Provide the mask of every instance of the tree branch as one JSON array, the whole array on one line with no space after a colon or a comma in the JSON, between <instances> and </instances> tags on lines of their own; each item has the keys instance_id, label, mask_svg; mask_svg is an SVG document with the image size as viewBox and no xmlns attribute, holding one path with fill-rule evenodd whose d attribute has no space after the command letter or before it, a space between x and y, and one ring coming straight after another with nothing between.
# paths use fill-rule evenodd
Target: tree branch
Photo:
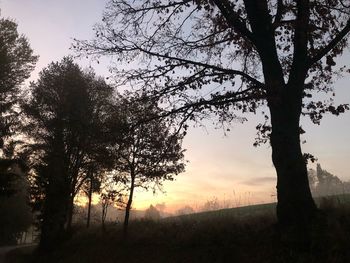
<instances>
[{"instance_id":1,"label":"tree branch","mask_svg":"<svg viewBox=\"0 0 350 263\"><path fill-rule=\"evenodd\" d=\"M283 10L284 6L283 4L283 0L278 0L277 5L277 10L273 24L273 25L276 29L277 26L281 21L283 14Z\"/></svg>"},{"instance_id":2,"label":"tree branch","mask_svg":"<svg viewBox=\"0 0 350 263\"><path fill-rule=\"evenodd\" d=\"M213 0L213 1L217 7L218 7L222 14L225 18L228 24L240 33L242 34L242 36L246 38L254 44L254 38L252 33L246 26L242 21L244 20L236 14L232 9L231 4L228 0Z\"/></svg>"},{"instance_id":3,"label":"tree branch","mask_svg":"<svg viewBox=\"0 0 350 263\"><path fill-rule=\"evenodd\" d=\"M309 5L310 5L309 0L298 0L297 3L297 17L295 26L295 30L293 42L294 46L293 56L293 60L292 65L290 71L289 82L296 82L300 84L303 84L307 70L306 62L308 57L308 50L307 46L308 42L308 34L309 18L310 14Z\"/></svg>"},{"instance_id":4,"label":"tree branch","mask_svg":"<svg viewBox=\"0 0 350 263\"><path fill-rule=\"evenodd\" d=\"M321 59L337 45L350 31L350 18L347 22L346 26L340 31L338 35L336 35L334 39L333 39L324 47L313 57L308 59L308 67L310 67Z\"/></svg>"},{"instance_id":5,"label":"tree branch","mask_svg":"<svg viewBox=\"0 0 350 263\"><path fill-rule=\"evenodd\" d=\"M245 90L237 93L232 93L232 95L228 96L229 95L224 95L216 96L211 99L205 100L207 99L200 99L194 102L189 103L181 107L172 110L160 116L161 117L166 117L182 112L186 112L190 109L193 109L193 112L198 108L202 106L215 106L226 105L229 103L241 102L246 101L252 100L263 99L267 97L264 93L260 94L250 94L248 92L253 90L253 88L249 88ZM248 93L247 95L237 97L237 95L245 95L243 94Z\"/></svg>"},{"instance_id":6,"label":"tree branch","mask_svg":"<svg viewBox=\"0 0 350 263\"><path fill-rule=\"evenodd\" d=\"M260 88L264 89L264 84L259 81L246 73L238 70L229 69L225 69L218 66L208 64L180 58L171 56L166 54L161 54L150 51L136 46L138 50L139 50L148 55L162 58L172 60L178 61L182 63L185 63L194 65L219 71L227 74L238 75L253 83Z\"/></svg>"}]
</instances>

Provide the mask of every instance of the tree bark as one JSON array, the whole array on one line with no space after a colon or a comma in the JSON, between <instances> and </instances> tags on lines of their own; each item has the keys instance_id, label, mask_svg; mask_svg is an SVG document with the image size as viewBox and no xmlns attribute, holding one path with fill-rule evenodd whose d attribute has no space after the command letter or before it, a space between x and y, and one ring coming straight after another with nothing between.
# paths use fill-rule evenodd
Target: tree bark
<instances>
[{"instance_id":1,"label":"tree bark","mask_svg":"<svg viewBox=\"0 0 350 263\"><path fill-rule=\"evenodd\" d=\"M135 185L135 176L133 175L131 175L131 182L129 196L125 211L125 215L123 229L123 235L124 239L127 239L128 232L128 228L130 213L133 198L133 194Z\"/></svg>"},{"instance_id":2,"label":"tree bark","mask_svg":"<svg viewBox=\"0 0 350 263\"><path fill-rule=\"evenodd\" d=\"M87 219L87 223L86 227L89 228L90 223L91 209L92 196L93 184L92 186L93 182L91 177L90 180L90 185L88 197L89 201L88 202L88 210Z\"/></svg>"},{"instance_id":3,"label":"tree bark","mask_svg":"<svg viewBox=\"0 0 350 263\"><path fill-rule=\"evenodd\" d=\"M294 226L300 229L309 226L316 213L317 209L311 194L308 181L306 161L303 156L300 144L300 117L302 105L301 101L302 99L301 95L294 91L297 89L290 90L286 88L280 96L269 101L269 105L271 116L272 131L271 136L272 158L277 174L277 196L278 200L277 209L277 213L278 221L281 226ZM294 92L289 92L291 90Z\"/></svg>"}]
</instances>

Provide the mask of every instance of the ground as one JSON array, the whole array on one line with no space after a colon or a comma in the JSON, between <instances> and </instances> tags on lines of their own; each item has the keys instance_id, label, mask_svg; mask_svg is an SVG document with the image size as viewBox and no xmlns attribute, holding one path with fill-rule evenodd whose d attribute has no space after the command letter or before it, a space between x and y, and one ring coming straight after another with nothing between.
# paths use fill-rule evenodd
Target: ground
<instances>
[{"instance_id":1,"label":"ground","mask_svg":"<svg viewBox=\"0 0 350 263\"><path fill-rule=\"evenodd\" d=\"M311 241L308 245L302 244L293 244L293 233L286 235L281 235L277 226L273 205L258 206L235 209L230 209L170 218L157 221L149 221L141 220L131 222L127 241L123 240L121 226L110 225L104 232L99 225L89 229L77 228L72 238L56 250L53 254L28 257L23 261L6 261L6 263L38 262L63 263L92 263L101 262L105 263L120 262L189 262L193 263L200 262L243 262L255 263L274 262L278 263L291 262L296 263L300 262L335 263L350 262L350 207L348 203L342 203L335 200L326 200L321 204L322 212L319 220L315 223L310 231Z\"/></svg>"}]
</instances>

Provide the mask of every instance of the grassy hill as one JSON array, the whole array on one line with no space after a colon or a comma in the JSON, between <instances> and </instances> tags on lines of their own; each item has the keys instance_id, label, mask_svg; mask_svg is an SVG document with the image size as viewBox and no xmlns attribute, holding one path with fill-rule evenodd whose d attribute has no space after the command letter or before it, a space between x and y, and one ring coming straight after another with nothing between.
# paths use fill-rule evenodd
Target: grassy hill
<instances>
[{"instance_id":1,"label":"grassy hill","mask_svg":"<svg viewBox=\"0 0 350 263\"><path fill-rule=\"evenodd\" d=\"M345 198L318 199L319 203L326 212L322 214L321 219L315 223L311 232L312 240L308 247L303 247L304 243L294 247L289 246L293 240L293 233L280 235L275 223L274 204L266 204L207 212L168 218L158 221L151 221L139 220L131 222L127 242L121 238L122 234L121 226L110 225L104 233L101 228L97 227L88 230L84 229L78 229L72 238L50 255L40 255L40 257L28 256L25 261L6 261L10 263L16 262L89 263L101 262L105 263L120 262L192 262L247 262L251 263L270 262L282 263L287 262L325 262L329 263L340 262L350 262L350 207ZM12 258L15 258L14 254L19 252L12 252Z\"/></svg>"}]
</instances>

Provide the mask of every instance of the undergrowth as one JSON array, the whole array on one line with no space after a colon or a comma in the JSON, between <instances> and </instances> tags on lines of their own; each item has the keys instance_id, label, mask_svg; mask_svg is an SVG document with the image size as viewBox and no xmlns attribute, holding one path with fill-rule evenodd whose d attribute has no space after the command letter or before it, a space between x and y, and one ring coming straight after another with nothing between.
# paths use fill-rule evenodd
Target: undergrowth
<instances>
[{"instance_id":1,"label":"undergrowth","mask_svg":"<svg viewBox=\"0 0 350 263\"><path fill-rule=\"evenodd\" d=\"M129 235L126 241L122 239L122 231L121 226L109 225L105 231L98 227L76 231L72 238L60 247L51 255L43 255L27 258L25 262L41 263L46 262L59 263L92 263L101 262L105 263L124 262L204 262L247 262L251 263L272 262L280 263L289 262L297 263L302 262L333 263L350 262L350 206L345 204L335 206L328 201L324 201L321 205L322 210L320 218L314 223L310 231L311 237L311 242L308 246L303 248L292 246L282 238L276 225L275 215L270 210L252 215L240 216L219 212L199 216L195 215L176 217L158 221L148 221L142 220L134 221L130 224Z\"/></svg>"}]
</instances>

